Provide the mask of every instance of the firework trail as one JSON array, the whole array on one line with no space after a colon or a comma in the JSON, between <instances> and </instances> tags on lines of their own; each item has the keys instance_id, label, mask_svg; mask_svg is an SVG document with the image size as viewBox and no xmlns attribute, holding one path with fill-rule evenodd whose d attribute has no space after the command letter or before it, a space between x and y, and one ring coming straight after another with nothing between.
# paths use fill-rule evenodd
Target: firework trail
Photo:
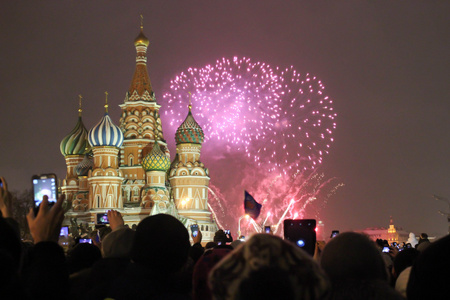
<instances>
[{"instance_id":1,"label":"firework trail","mask_svg":"<svg viewBox=\"0 0 450 300\"><path fill-rule=\"evenodd\" d=\"M270 211L269 222L276 223L293 199L294 203L287 214L291 218L296 214L303 214L308 204L318 198L324 199L332 195L322 195L322 189L333 184L334 179L325 180L317 171L329 149L333 139L332 134L336 127L333 102L325 93L325 88L321 81L308 73L302 74L296 71L292 66L284 69L246 58L235 57L231 59L224 58L202 68L190 68L176 76L163 96L166 119L171 121L166 128L173 133L187 115L188 92L192 92L193 115L205 133L205 146L202 151L203 160L213 157L207 166L213 171L231 174L231 182L226 186L223 179L210 189L212 207L219 216L223 214L224 219L222 223L232 227L242 213L243 189L251 190L256 199L262 200L264 219Z\"/></svg>"}]
</instances>

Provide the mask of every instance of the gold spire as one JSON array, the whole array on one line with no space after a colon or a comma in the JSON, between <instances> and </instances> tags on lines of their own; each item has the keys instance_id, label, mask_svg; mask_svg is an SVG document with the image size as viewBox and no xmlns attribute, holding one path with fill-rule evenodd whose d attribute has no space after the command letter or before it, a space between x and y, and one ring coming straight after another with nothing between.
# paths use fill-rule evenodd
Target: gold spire
<instances>
[{"instance_id":1,"label":"gold spire","mask_svg":"<svg viewBox=\"0 0 450 300\"><path fill-rule=\"evenodd\" d=\"M191 96L192 96L191 92L187 92L189 93L189 102L188 109L189 107L189 112L191 112L192 105L191 104Z\"/></svg>"},{"instance_id":2,"label":"gold spire","mask_svg":"<svg viewBox=\"0 0 450 300\"><path fill-rule=\"evenodd\" d=\"M81 117L82 111L82 95L78 95L79 99L79 107L78 112L80 117Z\"/></svg>"},{"instance_id":3,"label":"gold spire","mask_svg":"<svg viewBox=\"0 0 450 300\"><path fill-rule=\"evenodd\" d=\"M135 40L134 42L135 46L143 46L148 47L149 43L149 42L148 38L144 35L143 30L143 15L140 15L141 20L140 31L139 35L138 36Z\"/></svg>"},{"instance_id":4,"label":"gold spire","mask_svg":"<svg viewBox=\"0 0 450 300\"><path fill-rule=\"evenodd\" d=\"M104 108L105 106L105 112L108 113L108 93L109 92L105 91L105 96L106 100L105 98L105 103Z\"/></svg>"}]
</instances>

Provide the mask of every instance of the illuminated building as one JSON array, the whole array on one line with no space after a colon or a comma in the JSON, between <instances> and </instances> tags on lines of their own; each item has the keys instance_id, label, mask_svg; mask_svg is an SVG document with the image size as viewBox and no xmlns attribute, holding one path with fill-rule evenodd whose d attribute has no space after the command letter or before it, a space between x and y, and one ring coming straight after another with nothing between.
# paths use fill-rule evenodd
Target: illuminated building
<instances>
[{"instance_id":1,"label":"illuminated building","mask_svg":"<svg viewBox=\"0 0 450 300\"><path fill-rule=\"evenodd\" d=\"M110 209L115 209L121 212L127 225L136 224L146 216L161 213L173 215L187 227L197 223L203 234L203 242L211 241L217 228L208 206L209 171L200 160L201 145L204 139L203 131L194 118L190 101L186 119L177 130L175 139L177 152L175 159L171 162L169 150L165 141L159 112L160 106L156 101L147 70L147 49L150 41L144 36L142 24L140 33L134 42L136 50L136 67L130 87L126 94L124 103L119 105L122 111L118 127L114 124L108 114L107 92L106 97L105 114L98 124L88 132L83 124L81 116L81 96L78 122L73 130L62 140L60 148L66 161L67 173L60 190L66 194L67 201L72 201L72 207L66 214L65 224L69 224L71 218L76 218L78 223L95 223L97 213L103 213Z\"/></svg>"},{"instance_id":2,"label":"illuminated building","mask_svg":"<svg viewBox=\"0 0 450 300\"><path fill-rule=\"evenodd\" d=\"M356 232L366 233L371 239L375 241L375 240L380 239L388 241L390 245L394 242L399 243L405 242L407 241L409 237L409 233L405 231L400 228L395 228L393 220L391 216L390 221L390 223L389 228L369 228L362 230Z\"/></svg>"}]
</instances>

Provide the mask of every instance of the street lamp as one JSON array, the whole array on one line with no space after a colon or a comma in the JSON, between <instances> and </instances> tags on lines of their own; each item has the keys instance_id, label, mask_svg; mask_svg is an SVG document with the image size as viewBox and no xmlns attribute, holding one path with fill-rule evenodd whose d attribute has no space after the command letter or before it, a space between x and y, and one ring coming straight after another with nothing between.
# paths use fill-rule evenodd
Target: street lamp
<instances>
[{"instance_id":1,"label":"street lamp","mask_svg":"<svg viewBox=\"0 0 450 300\"><path fill-rule=\"evenodd\" d=\"M241 226L240 228L241 220L245 217L247 220L249 217L249 215L248 214L244 214L246 215L242 215L239 219L238 224L238 239L241 235Z\"/></svg>"}]
</instances>

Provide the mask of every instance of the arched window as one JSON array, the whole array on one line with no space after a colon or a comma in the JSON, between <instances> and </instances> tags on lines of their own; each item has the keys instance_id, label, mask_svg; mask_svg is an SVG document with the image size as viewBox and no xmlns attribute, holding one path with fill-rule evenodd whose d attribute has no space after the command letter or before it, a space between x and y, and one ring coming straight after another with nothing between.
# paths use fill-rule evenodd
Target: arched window
<instances>
[{"instance_id":1,"label":"arched window","mask_svg":"<svg viewBox=\"0 0 450 300\"><path fill-rule=\"evenodd\" d=\"M128 164L129 166L133 166L134 158L134 157L131 153L128 157Z\"/></svg>"}]
</instances>

